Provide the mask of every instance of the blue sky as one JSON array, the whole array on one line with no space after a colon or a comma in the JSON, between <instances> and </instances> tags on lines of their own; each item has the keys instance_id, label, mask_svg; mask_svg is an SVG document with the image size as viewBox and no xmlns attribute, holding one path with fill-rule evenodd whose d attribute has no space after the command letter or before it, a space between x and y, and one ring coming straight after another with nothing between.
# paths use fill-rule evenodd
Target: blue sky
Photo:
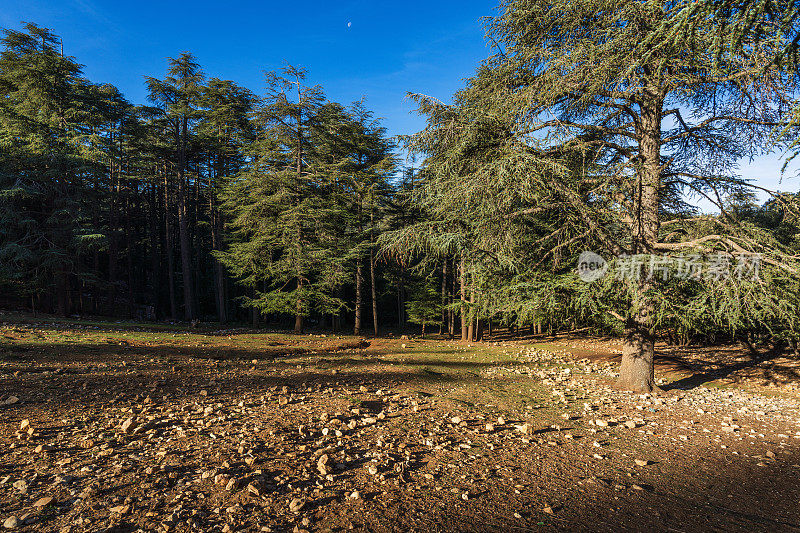
<instances>
[{"instance_id":1,"label":"blue sky","mask_svg":"<svg viewBox=\"0 0 800 533\"><path fill-rule=\"evenodd\" d=\"M378 1L318 1L294 2L142 0L136 1L84 0L6 0L0 10L0 28L19 28L24 20L51 28L65 40L65 53L76 57L91 81L114 83L134 104L146 103L143 75L163 77L167 58L191 50L208 75L232 80L262 94L264 70L278 69L286 62L310 69L310 82L322 84L329 98L346 104L366 96L367 106L382 118L391 135L412 133L422 128L424 121L413 113L413 104L403 98L408 91L424 93L447 101L489 52L479 18L495 14L496 0L382 2ZM742 174L769 188L798 191L798 178L786 177L779 184L781 161L775 155L742 162Z\"/></svg>"},{"instance_id":2,"label":"blue sky","mask_svg":"<svg viewBox=\"0 0 800 533\"><path fill-rule=\"evenodd\" d=\"M163 77L167 58L191 50L208 75L233 80L259 94L263 92L263 71L277 69L287 62L310 69L310 82L322 84L329 98L346 104L366 96L367 106L383 119L391 134L411 133L420 129L423 123L404 96L409 91L425 93L447 100L487 54L480 18L494 13L493 1L415 1L395 2L357 1L327 2L183 1L25 0L7 2L0 10L0 27L19 28L24 20L51 28L65 40L65 53L76 57L91 81L114 83L134 104L146 103L143 75Z\"/></svg>"}]
</instances>

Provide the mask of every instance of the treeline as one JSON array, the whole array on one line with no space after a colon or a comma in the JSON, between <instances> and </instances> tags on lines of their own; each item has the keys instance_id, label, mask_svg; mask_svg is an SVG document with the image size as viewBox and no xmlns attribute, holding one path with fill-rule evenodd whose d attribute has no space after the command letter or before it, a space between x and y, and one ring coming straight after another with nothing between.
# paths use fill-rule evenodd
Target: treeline
<instances>
[{"instance_id":1,"label":"treeline","mask_svg":"<svg viewBox=\"0 0 800 533\"><path fill-rule=\"evenodd\" d=\"M796 351L800 331L800 194L769 191L771 200L759 204L754 193L766 191L736 172L738 160L773 150L798 151L798 8L791 2L625 2L504 0L486 27L493 51L448 105L425 95L412 95L428 122L423 132L401 139L401 147L421 160L419 169L401 166L394 143L362 102L347 106L332 102L294 66L266 76L266 92L259 97L230 81L207 78L189 53L170 61L165 78L146 78L152 106L132 106L114 87L85 81L74 59L62 55L57 36L32 24L23 32L5 31L0 66L0 282L4 292L38 310L143 318L281 323L300 332L308 325L366 332L409 323L474 340L502 325L541 333L575 329L621 335L625 344L620 386L638 390L652 390L654 342L660 337L675 343L761 340ZM586 280L575 274L584 251L595 252L607 260L608 275ZM716 207L707 214L690 203L697 198Z\"/></svg>"},{"instance_id":2,"label":"treeline","mask_svg":"<svg viewBox=\"0 0 800 533\"><path fill-rule=\"evenodd\" d=\"M361 101L347 107L327 100L320 86L308 84L304 70L291 67L267 76L267 93L260 97L231 81L208 77L188 52L170 61L164 78L146 77L150 106L133 106L114 86L87 81L75 59L63 54L59 38L48 30L29 23L24 31L4 30L0 62L0 285L4 302L47 312L153 319L239 321L292 320L301 331L304 317L341 328L346 321L360 331L369 318L370 326L403 323L407 294L414 282L399 263L377 258L376 243L380 233L411 221L407 191L413 174L400 170L391 140Z\"/></svg>"}]
</instances>

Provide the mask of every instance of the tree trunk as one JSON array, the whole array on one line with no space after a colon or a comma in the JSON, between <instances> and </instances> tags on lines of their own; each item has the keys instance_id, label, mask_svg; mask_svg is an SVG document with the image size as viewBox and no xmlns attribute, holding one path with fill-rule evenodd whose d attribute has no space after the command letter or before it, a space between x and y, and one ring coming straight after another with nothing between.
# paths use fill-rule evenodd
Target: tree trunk
<instances>
[{"instance_id":1,"label":"tree trunk","mask_svg":"<svg viewBox=\"0 0 800 533\"><path fill-rule=\"evenodd\" d=\"M454 256L451 261L452 279L449 289L448 300L448 304L452 304L454 301L454 296L456 292L457 277L456 272L457 269L456 264L456 259ZM451 307L448 312L448 331L449 339L453 340L455 329L455 313Z\"/></svg>"},{"instance_id":2,"label":"tree trunk","mask_svg":"<svg viewBox=\"0 0 800 533\"><path fill-rule=\"evenodd\" d=\"M404 297L404 268L401 264L397 295L398 313L398 329L402 332L405 327L405 320Z\"/></svg>"},{"instance_id":3,"label":"tree trunk","mask_svg":"<svg viewBox=\"0 0 800 533\"><path fill-rule=\"evenodd\" d=\"M460 311L461 325L461 340L464 341L468 340L467 318L466 301L466 264L464 256L462 254L460 269L460 291L461 307Z\"/></svg>"},{"instance_id":4,"label":"tree trunk","mask_svg":"<svg viewBox=\"0 0 800 533\"><path fill-rule=\"evenodd\" d=\"M63 269L59 269L55 274L56 295L57 301L57 308L58 314L64 317L68 316L70 312L69 305L69 292L68 275Z\"/></svg>"},{"instance_id":5,"label":"tree trunk","mask_svg":"<svg viewBox=\"0 0 800 533\"><path fill-rule=\"evenodd\" d=\"M181 174L179 181L178 204L179 240L181 264L183 293L184 301L184 318L189 321L194 319L192 271L191 268L191 257L187 213L187 207L184 181L186 179Z\"/></svg>"},{"instance_id":6,"label":"tree trunk","mask_svg":"<svg viewBox=\"0 0 800 533\"><path fill-rule=\"evenodd\" d=\"M470 276L471 279L470 294L469 300L470 306L468 314L468 324L467 337L470 342L475 341L475 321L476 315L474 311L475 295L474 283L474 279Z\"/></svg>"},{"instance_id":7,"label":"tree trunk","mask_svg":"<svg viewBox=\"0 0 800 533\"><path fill-rule=\"evenodd\" d=\"M301 334L303 331L303 307L301 298L296 299L296 310L295 317L294 334ZM302 290L302 280L298 280L298 291Z\"/></svg>"},{"instance_id":8,"label":"tree trunk","mask_svg":"<svg viewBox=\"0 0 800 533\"><path fill-rule=\"evenodd\" d=\"M447 256L443 260L442 271L441 296L442 303L441 320L439 330L439 334L442 335L447 322L447 312L446 308L447 302L447 292L448 262Z\"/></svg>"},{"instance_id":9,"label":"tree trunk","mask_svg":"<svg viewBox=\"0 0 800 533\"><path fill-rule=\"evenodd\" d=\"M638 130L641 162L637 172L633 195L633 213L631 226L633 254L653 254L659 228L659 195L661 167L660 153L663 98L657 90L645 91L645 99L642 104ZM646 273L641 271L635 284L634 300L625 324L625 335L618 387L638 392L650 392L656 389L654 377L654 326L655 302L648 293L653 287L653 281L648 279Z\"/></svg>"},{"instance_id":10,"label":"tree trunk","mask_svg":"<svg viewBox=\"0 0 800 533\"><path fill-rule=\"evenodd\" d=\"M169 193L169 187L167 175L165 170L164 183L164 199L165 215L164 217L165 229L167 264L168 282L170 306L170 317L172 321L177 320L177 303L175 285L174 248L174 239L169 214L170 210Z\"/></svg>"},{"instance_id":11,"label":"tree trunk","mask_svg":"<svg viewBox=\"0 0 800 533\"><path fill-rule=\"evenodd\" d=\"M253 328L257 328L259 325L259 310L255 307L251 307L251 324ZM252 298L255 298L256 294L255 285L251 289Z\"/></svg>"},{"instance_id":12,"label":"tree trunk","mask_svg":"<svg viewBox=\"0 0 800 533\"><path fill-rule=\"evenodd\" d=\"M354 335L360 335L361 331L363 307L363 269L361 257L358 257L356 263L355 290L356 291L355 298Z\"/></svg>"},{"instance_id":13,"label":"tree trunk","mask_svg":"<svg viewBox=\"0 0 800 533\"><path fill-rule=\"evenodd\" d=\"M161 266L159 248L160 241L159 236L157 210L158 212L158 199L157 184L153 182L150 192L148 205L149 207L148 225L150 246L149 250L150 254L151 270L151 282L152 286L151 303L156 318L162 316L159 301L159 297L161 290Z\"/></svg>"},{"instance_id":14,"label":"tree trunk","mask_svg":"<svg viewBox=\"0 0 800 533\"><path fill-rule=\"evenodd\" d=\"M218 320L222 325L227 321L225 287L224 267L218 258L213 257L214 269L215 273L214 282ZM221 237L222 229L221 216L215 204L213 187L209 187L209 193L210 197L209 202L211 220L212 242L212 250L217 251L222 249Z\"/></svg>"},{"instance_id":15,"label":"tree trunk","mask_svg":"<svg viewBox=\"0 0 800 533\"><path fill-rule=\"evenodd\" d=\"M376 279L374 249L374 247L370 247L370 267L371 289L371 296L374 334L377 338L379 332L378 319L378 309L376 293Z\"/></svg>"}]
</instances>

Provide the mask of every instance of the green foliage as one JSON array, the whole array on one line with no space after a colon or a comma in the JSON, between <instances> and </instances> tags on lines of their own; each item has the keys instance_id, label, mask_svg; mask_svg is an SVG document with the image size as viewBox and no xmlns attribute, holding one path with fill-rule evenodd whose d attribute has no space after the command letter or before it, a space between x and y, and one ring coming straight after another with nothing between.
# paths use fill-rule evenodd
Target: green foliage
<instances>
[{"instance_id":1,"label":"green foliage","mask_svg":"<svg viewBox=\"0 0 800 533\"><path fill-rule=\"evenodd\" d=\"M795 27L761 12L747 23L729 23L711 11L692 21L692 31L675 31L644 55L641 44L686 19L696 2L606 1L553 2L514 0L501 3L500 14L486 25L495 50L448 106L425 95L412 95L428 122L424 131L407 139L409 149L427 157L414 198L428 219L386 235L387 248L412 257L463 253L477 282L480 313L522 323L544 320L564 325L580 323L619 332L626 317L636 316L644 305L655 308L644 325L647 329L676 328L683 334L722 329L732 331L768 323L796 329L789 317L796 306L797 253L785 244L791 235L776 238L728 208L731 201L748 196L749 183L734 172L737 159L759 153L770 145L776 124L787 123L796 77L778 59L797 35ZM766 264L784 272L764 278L759 284L703 286L655 283L628 287L609 278L600 287L578 281L573 270L579 253L589 248L611 258L621 253L714 252L764 254ZM701 216L687 201L693 197L705 197L720 208L720 216ZM739 306L730 304L733 297L748 299Z\"/></svg>"},{"instance_id":2,"label":"green foliage","mask_svg":"<svg viewBox=\"0 0 800 533\"><path fill-rule=\"evenodd\" d=\"M433 279L428 278L418 283L411 293L410 299L406 304L407 317L409 321L422 326L422 335L424 336L426 326L441 323L442 303L441 297L435 288Z\"/></svg>"},{"instance_id":3,"label":"green foliage","mask_svg":"<svg viewBox=\"0 0 800 533\"><path fill-rule=\"evenodd\" d=\"M254 116L255 141L247 148L248 163L239 174L231 178L222 192L223 206L229 218L230 243L227 251L219 255L234 275L244 283L256 288L256 296L246 302L262 312L306 316L313 312L335 315L347 305L337 294L340 287L350 279L349 261L354 257L361 257L369 243L367 217L385 191L393 163L383 130L371 120L371 115L358 103L350 112L338 104L326 102L321 87L305 85L305 70L287 66L283 76L268 74L268 94Z\"/></svg>"}]
</instances>

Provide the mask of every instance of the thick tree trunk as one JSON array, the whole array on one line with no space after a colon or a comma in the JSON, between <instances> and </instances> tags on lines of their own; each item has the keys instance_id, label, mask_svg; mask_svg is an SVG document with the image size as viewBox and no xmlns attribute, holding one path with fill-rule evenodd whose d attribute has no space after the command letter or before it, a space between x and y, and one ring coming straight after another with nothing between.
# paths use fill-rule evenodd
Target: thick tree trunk
<instances>
[{"instance_id":1,"label":"thick tree trunk","mask_svg":"<svg viewBox=\"0 0 800 533\"><path fill-rule=\"evenodd\" d=\"M638 315L628 319L626 323L621 366L617 386L624 389L639 392L650 392L656 389L654 375L654 339L649 330L649 320L644 316Z\"/></svg>"},{"instance_id":2,"label":"thick tree trunk","mask_svg":"<svg viewBox=\"0 0 800 533\"><path fill-rule=\"evenodd\" d=\"M657 90L646 91L638 126L640 163L632 196L633 206L631 229L633 254L652 254L657 241L659 228L659 197L661 166L660 153L663 98ZM642 269L635 283L635 292L631 310L625 324L625 335L618 387L638 392L650 392L657 388L654 379L654 327L655 303L649 292L653 287L653 282Z\"/></svg>"}]
</instances>

